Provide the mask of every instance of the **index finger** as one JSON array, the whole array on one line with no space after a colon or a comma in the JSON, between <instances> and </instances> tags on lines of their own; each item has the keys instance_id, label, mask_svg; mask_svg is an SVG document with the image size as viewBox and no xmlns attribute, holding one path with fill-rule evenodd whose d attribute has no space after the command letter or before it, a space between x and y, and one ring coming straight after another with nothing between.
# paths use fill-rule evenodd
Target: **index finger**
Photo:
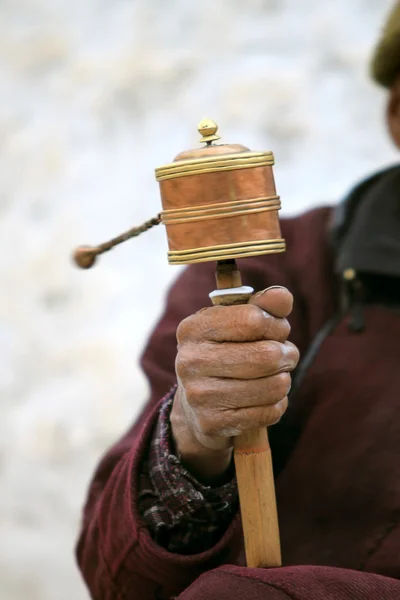
<instances>
[{"instance_id":1,"label":"index finger","mask_svg":"<svg viewBox=\"0 0 400 600\"><path fill-rule=\"evenodd\" d=\"M247 305L221 306L216 306L204 309L182 321L177 330L177 339L179 344L186 341L195 342L209 341L218 343L229 342L251 342L265 340L285 341L290 333L290 327L285 318L276 318L267 313L257 306L245 304Z\"/></svg>"}]
</instances>

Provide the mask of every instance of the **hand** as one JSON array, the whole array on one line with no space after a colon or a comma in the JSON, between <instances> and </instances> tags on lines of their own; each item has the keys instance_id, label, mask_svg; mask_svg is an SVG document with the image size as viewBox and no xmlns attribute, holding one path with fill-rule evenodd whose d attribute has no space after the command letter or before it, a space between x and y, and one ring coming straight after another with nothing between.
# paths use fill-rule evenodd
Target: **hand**
<instances>
[{"instance_id":1,"label":"hand","mask_svg":"<svg viewBox=\"0 0 400 600\"><path fill-rule=\"evenodd\" d=\"M293 297L286 288L274 287L255 294L246 305L228 306L217 306L204 309L182 321L177 330L178 350L176 365L178 386L171 415L172 430L176 446L183 462L189 470L201 480L210 483L222 476L230 464L234 437L247 431L269 426L279 421L287 407L287 397L291 383L290 372L296 367L299 357L298 349L287 338L291 329L286 318L292 310Z\"/></svg>"}]
</instances>

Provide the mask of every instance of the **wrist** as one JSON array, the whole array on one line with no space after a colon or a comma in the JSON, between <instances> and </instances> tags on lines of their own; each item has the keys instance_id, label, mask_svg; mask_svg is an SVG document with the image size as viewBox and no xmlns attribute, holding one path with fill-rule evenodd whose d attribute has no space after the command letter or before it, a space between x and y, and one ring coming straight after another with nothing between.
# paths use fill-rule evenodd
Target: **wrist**
<instances>
[{"instance_id":1,"label":"wrist","mask_svg":"<svg viewBox=\"0 0 400 600\"><path fill-rule=\"evenodd\" d=\"M183 390L178 386L175 396L170 416L171 428L175 449L183 466L201 483L208 485L220 485L226 482L232 475L231 471L233 448L217 450L208 448L199 441L187 420L182 409L182 398Z\"/></svg>"}]
</instances>

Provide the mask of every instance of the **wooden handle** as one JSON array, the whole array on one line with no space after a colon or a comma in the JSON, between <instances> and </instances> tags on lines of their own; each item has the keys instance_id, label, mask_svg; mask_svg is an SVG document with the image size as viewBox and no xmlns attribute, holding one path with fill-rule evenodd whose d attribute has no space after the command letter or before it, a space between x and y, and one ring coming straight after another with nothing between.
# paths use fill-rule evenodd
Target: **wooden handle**
<instances>
[{"instance_id":1,"label":"wooden handle","mask_svg":"<svg viewBox=\"0 0 400 600\"><path fill-rule=\"evenodd\" d=\"M247 567L274 567L281 566L281 554L277 511L271 453L268 439L267 428L249 432L234 438L234 456L242 521ZM216 276L218 290L210 295L214 304L226 305L246 303L250 297L249 288L241 288L241 279L234 260L218 262ZM236 293L232 293L232 288L236 288Z\"/></svg>"},{"instance_id":2,"label":"wooden handle","mask_svg":"<svg viewBox=\"0 0 400 600\"><path fill-rule=\"evenodd\" d=\"M266 428L249 432L239 436L234 441L234 456L240 503L247 567L274 567L281 566L281 554L278 521L271 453Z\"/></svg>"}]
</instances>

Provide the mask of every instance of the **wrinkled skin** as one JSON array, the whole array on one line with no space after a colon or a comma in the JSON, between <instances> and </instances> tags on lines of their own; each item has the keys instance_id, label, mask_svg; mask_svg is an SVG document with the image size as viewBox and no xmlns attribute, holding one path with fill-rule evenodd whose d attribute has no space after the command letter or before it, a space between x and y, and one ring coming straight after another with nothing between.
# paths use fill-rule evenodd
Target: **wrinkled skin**
<instances>
[{"instance_id":1,"label":"wrinkled skin","mask_svg":"<svg viewBox=\"0 0 400 600\"><path fill-rule=\"evenodd\" d=\"M177 449L187 467L204 482L213 482L222 475L230 464L234 436L247 431L271 425L279 421L287 407L287 397L291 383L290 372L296 367L299 357L298 349L287 339L291 329L286 318L291 312L293 301L292 295L284 288L273 287L254 295L247 305L225 307L217 306L204 309L184 320L177 330L178 350L176 365L178 387L171 416L172 429Z\"/></svg>"}]
</instances>

